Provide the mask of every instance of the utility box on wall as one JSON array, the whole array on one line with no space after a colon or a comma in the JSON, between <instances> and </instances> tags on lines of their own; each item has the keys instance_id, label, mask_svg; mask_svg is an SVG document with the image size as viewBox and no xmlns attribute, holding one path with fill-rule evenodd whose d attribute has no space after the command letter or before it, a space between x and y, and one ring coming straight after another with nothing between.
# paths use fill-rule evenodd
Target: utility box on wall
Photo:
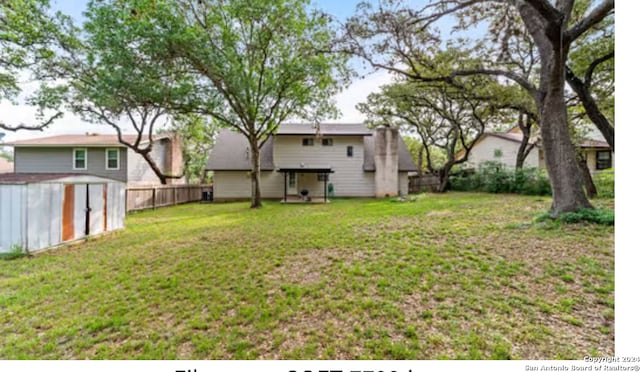
<instances>
[{"instance_id":1,"label":"utility box on wall","mask_svg":"<svg viewBox=\"0 0 640 372\"><path fill-rule=\"evenodd\" d=\"M86 237L124 228L125 208L125 182L89 175L33 173L10 173L0 175L0 253L6 253L19 249L25 252L33 252Z\"/></svg>"}]
</instances>

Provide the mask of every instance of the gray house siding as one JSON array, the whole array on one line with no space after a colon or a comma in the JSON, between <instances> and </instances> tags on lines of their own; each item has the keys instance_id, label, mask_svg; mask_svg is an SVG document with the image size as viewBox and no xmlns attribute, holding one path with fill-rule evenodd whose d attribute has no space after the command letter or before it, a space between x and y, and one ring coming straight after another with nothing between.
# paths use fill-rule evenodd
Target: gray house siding
<instances>
[{"instance_id":1,"label":"gray house siding","mask_svg":"<svg viewBox=\"0 0 640 372\"><path fill-rule=\"evenodd\" d=\"M112 147L79 147L16 147L14 151L14 164L16 173L69 173L90 174L122 181L127 182L127 150L124 148L119 148L120 154L120 162L118 170L110 170L106 168L106 157L105 152L107 148L114 148ZM73 148L86 148L87 152L87 170L73 169Z\"/></svg>"}]
</instances>

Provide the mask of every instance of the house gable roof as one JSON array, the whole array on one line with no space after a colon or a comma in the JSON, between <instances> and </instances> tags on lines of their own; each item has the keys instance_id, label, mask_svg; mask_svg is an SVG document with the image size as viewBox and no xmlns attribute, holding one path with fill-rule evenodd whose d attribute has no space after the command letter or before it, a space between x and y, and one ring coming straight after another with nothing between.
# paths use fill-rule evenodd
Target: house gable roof
<instances>
[{"instance_id":1,"label":"house gable roof","mask_svg":"<svg viewBox=\"0 0 640 372\"><path fill-rule=\"evenodd\" d=\"M215 145L212 150L206 167L207 170L222 171L247 171L252 169L252 159L248 141L245 136L227 129L223 129L217 137ZM267 171L274 170L273 159L273 137L269 137L260 150L260 160L261 170Z\"/></svg>"},{"instance_id":2,"label":"house gable roof","mask_svg":"<svg viewBox=\"0 0 640 372\"><path fill-rule=\"evenodd\" d=\"M52 136L16 141L5 143L3 145L18 147L68 147L72 146L95 147L127 147L118 141L118 135L88 134L73 134ZM129 143L134 143L139 135L130 135L126 134L122 136L123 140ZM153 135L153 141L170 137L168 134L166 135ZM148 143L148 137L144 136L140 143Z\"/></svg>"},{"instance_id":3,"label":"house gable roof","mask_svg":"<svg viewBox=\"0 0 640 372\"><path fill-rule=\"evenodd\" d=\"M372 132L364 124L344 124L320 123L317 128L310 124L284 124L280 125L276 134L277 135L309 135L332 136L371 136Z\"/></svg>"}]
</instances>

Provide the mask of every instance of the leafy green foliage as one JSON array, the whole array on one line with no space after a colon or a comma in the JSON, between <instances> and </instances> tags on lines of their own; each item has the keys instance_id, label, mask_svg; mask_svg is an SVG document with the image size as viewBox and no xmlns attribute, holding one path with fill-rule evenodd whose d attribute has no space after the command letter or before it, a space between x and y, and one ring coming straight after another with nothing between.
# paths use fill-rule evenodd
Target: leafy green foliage
<instances>
[{"instance_id":1,"label":"leafy green foliage","mask_svg":"<svg viewBox=\"0 0 640 372\"><path fill-rule=\"evenodd\" d=\"M560 222L572 224L583 223L585 222L611 226L614 225L615 215L614 211L610 209L583 209L575 212L563 213L555 217L553 217L549 211L536 219L537 222L543 222L547 220L555 220Z\"/></svg>"},{"instance_id":2,"label":"leafy green foliage","mask_svg":"<svg viewBox=\"0 0 640 372\"><path fill-rule=\"evenodd\" d=\"M611 169L606 169L599 172L594 176L594 182L596 186L598 192L598 196L602 197L611 198L615 197L615 173L614 168L609 168Z\"/></svg>"},{"instance_id":3,"label":"leafy green foliage","mask_svg":"<svg viewBox=\"0 0 640 372\"><path fill-rule=\"evenodd\" d=\"M19 245L13 245L8 253L0 253L0 260L14 260L27 256L27 254L23 248Z\"/></svg>"},{"instance_id":4,"label":"leafy green foliage","mask_svg":"<svg viewBox=\"0 0 640 372\"><path fill-rule=\"evenodd\" d=\"M56 119L62 116L61 108L66 88L65 83L58 80L63 62L60 56L78 45L74 35L75 30L69 17L59 13L51 12L48 0L13 0L0 3L0 102L8 102L12 104L27 104L37 108L36 117L37 124L11 123L0 122L0 128L13 131L21 129L40 130L49 125ZM34 81L40 85L33 89L25 82Z\"/></svg>"},{"instance_id":5,"label":"leafy green foliage","mask_svg":"<svg viewBox=\"0 0 640 372\"><path fill-rule=\"evenodd\" d=\"M209 183L205 173L205 167L214 144L214 139L219 126L216 122L205 117L194 115L179 115L171 124L170 131L177 134L181 141L182 147L185 171L185 178L190 183Z\"/></svg>"},{"instance_id":6,"label":"leafy green foliage","mask_svg":"<svg viewBox=\"0 0 640 372\"><path fill-rule=\"evenodd\" d=\"M512 193L528 195L551 195L551 189L548 178L544 172L538 169L532 168L524 168L519 170L507 167L503 163L490 161L481 164L476 172L468 173L461 173L450 178L450 186L452 190L465 191L483 191L493 193Z\"/></svg>"}]
</instances>

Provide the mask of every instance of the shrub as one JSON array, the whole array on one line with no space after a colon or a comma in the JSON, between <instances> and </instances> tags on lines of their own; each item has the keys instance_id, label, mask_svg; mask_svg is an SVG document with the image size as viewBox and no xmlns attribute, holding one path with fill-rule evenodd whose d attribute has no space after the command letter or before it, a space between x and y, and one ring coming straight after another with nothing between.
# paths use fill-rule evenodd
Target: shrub
<instances>
[{"instance_id":1,"label":"shrub","mask_svg":"<svg viewBox=\"0 0 640 372\"><path fill-rule=\"evenodd\" d=\"M526 168L519 170L505 167L502 163L491 161L480 164L477 172L462 174L451 177L450 184L452 190L463 191L482 191L494 193L515 193L529 195L551 195L551 188L547 177L544 172L534 168Z\"/></svg>"},{"instance_id":2,"label":"shrub","mask_svg":"<svg viewBox=\"0 0 640 372\"><path fill-rule=\"evenodd\" d=\"M614 198L614 184L615 186L614 177L614 169L610 168L602 171L595 175L593 180L598 192L598 196L605 197Z\"/></svg>"},{"instance_id":3,"label":"shrub","mask_svg":"<svg viewBox=\"0 0 640 372\"><path fill-rule=\"evenodd\" d=\"M7 260L12 260L20 258L27 255L27 253L23 250L22 246L16 244L12 246L10 251L6 253L0 253L0 259Z\"/></svg>"},{"instance_id":4,"label":"shrub","mask_svg":"<svg viewBox=\"0 0 640 372\"><path fill-rule=\"evenodd\" d=\"M614 211L609 209L582 209L575 212L570 212L561 214L555 218L555 220L566 223L581 223L585 222L603 225L614 225ZM536 222L542 222L547 220L554 219L549 213L549 211L536 219Z\"/></svg>"}]
</instances>

